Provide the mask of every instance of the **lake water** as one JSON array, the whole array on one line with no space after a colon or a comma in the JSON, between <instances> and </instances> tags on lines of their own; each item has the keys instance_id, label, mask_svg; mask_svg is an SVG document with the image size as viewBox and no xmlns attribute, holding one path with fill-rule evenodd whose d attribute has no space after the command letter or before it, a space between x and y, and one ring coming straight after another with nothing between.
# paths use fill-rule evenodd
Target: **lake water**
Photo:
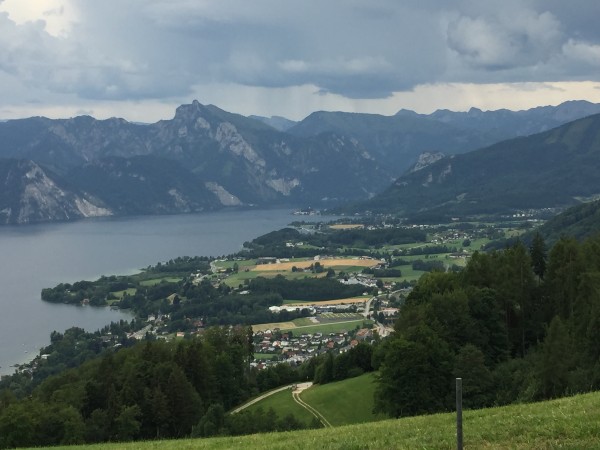
<instances>
[{"instance_id":1,"label":"lake water","mask_svg":"<svg viewBox=\"0 0 600 450\"><path fill-rule=\"evenodd\" d=\"M0 374L13 373L12 365L25 362L37 354L40 348L49 344L49 335L53 330L62 331L75 325L92 332L115 320L132 318L128 314L106 308L82 307L42 302L40 298L41 288L52 287L61 282L72 282L84 279L93 281L102 275L135 273L144 267L180 256L216 256L230 254L241 249L243 242L286 225L295 219L290 210L246 210L187 215L88 220L78 222L0 228Z\"/></svg>"}]
</instances>

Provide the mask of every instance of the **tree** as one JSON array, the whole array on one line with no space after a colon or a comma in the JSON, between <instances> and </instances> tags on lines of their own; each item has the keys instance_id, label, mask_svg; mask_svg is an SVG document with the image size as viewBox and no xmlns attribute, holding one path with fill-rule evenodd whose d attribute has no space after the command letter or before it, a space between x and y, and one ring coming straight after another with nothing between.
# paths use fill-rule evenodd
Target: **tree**
<instances>
[{"instance_id":1,"label":"tree","mask_svg":"<svg viewBox=\"0 0 600 450\"><path fill-rule=\"evenodd\" d=\"M581 253L579 244L575 239L563 237L555 244L550 252L547 271L548 282L547 286L548 296L552 300L546 313L548 322L550 321L555 314L559 314L563 319L567 319L573 316L575 298L576 298L581 275L585 272L585 265Z\"/></svg>"},{"instance_id":2,"label":"tree","mask_svg":"<svg viewBox=\"0 0 600 450\"><path fill-rule=\"evenodd\" d=\"M195 436L207 437L217 435L223 428L225 420L225 412L223 406L220 404L213 404L208 409L202 418L201 418L196 427L194 427L193 434Z\"/></svg>"},{"instance_id":3,"label":"tree","mask_svg":"<svg viewBox=\"0 0 600 450\"><path fill-rule=\"evenodd\" d=\"M375 394L375 410L395 417L406 416L441 411L451 406L451 385L453 362L453 355L444 341L425 325L421 325L408 336L393 337L386 347L385 355L379 370L380 374L377 383Z\"/></svg>"},{"instance_id":4,"label":"tree","mask_svg":"<svg viewBox=\"0 0 600 450\"><path fill-rule=\"evenodd\" d=\"M325 384L333 381L334 377L334 357L332 352L327 352L325 355L323 361L315 368L314 382L318 384Z\"/></svg>"},{"instance_id":5,"label":"tree","mask_svg":"<svg viewBox=\"0 0 600 450\"><path fill-rule=\"evenodd\" d=\"M165 390L170 413L169 422L171 425L171 435L177 437L189 434L193 426L198 421L201 410L201 401L197 393L185 376L182 370L174 364Z\"/></svg>"},{"instance_id":6,"label":"tree","mask_svg":"<svg viewBox=\"0 0 600 450\"><path fill-rule=\"evenodd\" d=\"M575 361L574 356L574 348L567 327L563 322L559 316L555 316L549 326L546 338L542 345L541 356L538 363L537 371L541 386L540 387L543 398L554 398L565 394L568 386L569 378L569 372L573 367Z\"/></svg>"},{"instance_id":7,"label":"tree","mask_svg":"<svg viewBox=\"0 0 600 450\"><path fill-rule=\"evenodd\" d=\"M135 439L140 431L141 425L138 419L141 414L140 408L136 405L124 407L115 420L117 439L121 441L126 441Z\"/></svg>"},{"instance_id":8,"label":"tree","mask_svg":"<svg viewBox=\"0 0 600 450\"><path fill-rule=\"evenodd\" d=\"M462 378L463 382L463 403L466 408L480 408L492 405L494 396L493 387L493 378L491 373L485 364L485 357L481 350L472 344L467 344L461 348L456 358L453 375L457 378Z\"/></svg>"},{"instance_id":9,"label":"tree","mask_svg":"<svg viewBox=\"0 0 600 450\"><path fill-rule=\"evenodd\" d=\"M546 246L543 238L538 231L534 236L531 244L529 250L531 261L532 267L534 272L538 278L538 284L542 279L543 281L546 270L546 259L547 257Z\"/></svg>"}]
</instances>

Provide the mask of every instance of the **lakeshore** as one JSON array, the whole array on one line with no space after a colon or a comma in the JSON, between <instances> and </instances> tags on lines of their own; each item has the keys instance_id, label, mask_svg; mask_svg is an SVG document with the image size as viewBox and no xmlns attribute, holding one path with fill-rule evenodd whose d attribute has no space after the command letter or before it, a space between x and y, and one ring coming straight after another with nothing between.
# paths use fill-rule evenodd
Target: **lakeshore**
<instances>
[{"instance_id":1,"label":"lakeshore","mask_svg":"<svg viewBox=\"0 0 600 450\"><path fill-rule=\"evenodd\" d=\"M101 275L130 274L150 265L185 255L217 256L233 253L241 249L243 242L269 231L283 227L294 220L291 209L279 210L232 210L202 214L91 220L70 223L50 224L0 228L0 285L4 286L0 293L0 303L3 313L0 319L0 376L14 372L14 365L28 362L38 354L40 348L48 345L50 333L75 326L94 331L113 321L132 318L128 313L108 308L54 304L40 301L41 288L54 287L57 283L98 279ZM316 216L306 220L320 220Z\"/></svg>"}]
</instances>

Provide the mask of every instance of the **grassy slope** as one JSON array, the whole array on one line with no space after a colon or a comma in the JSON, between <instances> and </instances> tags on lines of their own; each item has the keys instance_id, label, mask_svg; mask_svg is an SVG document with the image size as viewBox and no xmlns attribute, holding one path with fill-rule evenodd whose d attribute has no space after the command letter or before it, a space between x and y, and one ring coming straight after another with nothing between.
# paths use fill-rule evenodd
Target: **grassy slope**
<instances>
[{"instance_id":1,"label":"grassy slope","mask_svg":"<svg viewBox=\"0 0 600 450\"><path fill-rule=\"evenodd\" d=\"M338 449L342 450L363 449L455 449L455 428L454 415L450 413L338 427L333 429L323 429L306 431L196 440L159 441L127 444L105 444L94 446L62 447L69 450L85 449L96 450L204 449L279 449L283 450L308 449ZM593 393L547 402L464 412L464 440L466 449L545 449L550 448L575 449L596 449L600 440L600 393Z\"/></svg>"},{"instance_id":2,"label":"grassy slope","mask_svg":"<svg viewBox=\"0 0 600 450\"><path fill-rule=\"evenodd\" d=\"M278 417L283 417L290 413L302 422L308 424L312 422L314 416L308 411L293 400L291 390L286 389L286 390L279 392L268 397L255 404L248 407L248 410L255 410L261 408L265 411L272 407L276 412Z\"/></svg>"},{"instance_id":3,"label":"grassy slope","mask_svg":"<svg viewBox=\"0 0 600 450\"><path fill-rule=\"evenodd\" d=\"M336 426L367 422L384 419L372 413L375 384L374 374L371 373L342 381L321 385L315 385L301 394L301 399L319 411L332 425Z\"/></svg>"}]
</instances>

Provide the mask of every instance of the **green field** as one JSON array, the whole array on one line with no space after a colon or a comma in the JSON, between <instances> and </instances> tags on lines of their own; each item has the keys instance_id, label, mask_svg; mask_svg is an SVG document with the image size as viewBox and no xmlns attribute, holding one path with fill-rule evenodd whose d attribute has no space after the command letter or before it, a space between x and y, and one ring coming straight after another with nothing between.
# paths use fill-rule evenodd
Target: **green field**
<instances>
[{"instance_id":1,"label":"green field","mask_svg":"<svg viewBox=\"0 0 600 450\"><path fill-rule=\"evenodd\" d=\"M292 392L289 388L270 396L253 405L249 406L247 409L252 411L261 408L266 411L273 407L278 417L284 417L289 414L291 414L296 417L296 419L308 425L313 421L314 416L308 411L293 400L292 396Z\"/></svg>"},{"instance_id":2,"label":"green field","mask_svg":"<svg viewBox=\"0 0 600 450\"><path fill-rule=\"evenodd\" d=\"M140 283L141 286L154 286L161 283L161 282L174 283L180 282L183 279L180 277L163 277L159 278L155 278L142 281Z\"/></svg>"},{"instance_id":3,"label":"green field","mask_svg":"<svg viewBox=\"0 0 600 450\"><path fill-rule=\"evenodd\" d=\"M390 420L332 428L280 433L258 434L249 436L124 443L115 443L86 446L52 447L53 449L72 450L88 449L93 450L180 450L204 449L285 450L324 449L350 450L367 449L456 449L455 434L455 414L448 413L395 420ZM463 420L465 449L516 449L521 450L558 448L573 450L598 449L600 440L600 393L592 393L553 401L471 411L465 411Z\"/></svg>"},{"instance_id":4,"label":"green field","mask_svg":"<svg viewBox=\"0 0 600 450\"><path fill-rule=\"evenodd\" d=\"M321 278L326 276L326 273L318 274L311 274L303 272L279 271L274 271L270 272L264 271L248 271L248 272L240 270L238 273L234 273L223 280L223 283L230 287L235 288L239 287L239 285L244 285L244 281L253 279L257 277L272 278L278 275L284 275L286 279L300 279L309 277L314 278Z\"/></svg>"},{"instance_id":5,"label":"green field","mask_svg":"<svg viewBox=\"0 0 600 450\"><path fill-rule=\"evenodd\" d=\"M134 296L137 291L137 289L135 288L128 288L128 289L120 291L112 292L113 295L119 299L122 299L125 293L132 296L133 294Z\"/></svg>"},{"instance_id":6,"label":"green field","mask_svg":"<svg viewBox=\"0 0 600 450\"><path fill-rule=\"evenodd\" d=\"M341 381L322 385L314 385L300 394L301 399L322 414L328 422L335 426L369 422L385 419L385 416L372 414L375 383L375 376L371 373ZM278 417L282 417L289 413L295 415L298 420L308 423L314 418L309 412L294 401L290 390L286 390L268 397L249 407L250 410L260 408L267 410L272 407L276 412Z\"/></svg>"},{"instance_id":7,"label":"green field","mask_svg":"<svg viewBox=\"0 0 600 450\"><path fill-rule=\"evenodd\" d=\"M287 331L292 330L295 336L302 334L312 334L320 332L325 334L330 333L335 333L343 331L349 331L355 329L358 325L358 327L362 327L366 324L370 324L373 322L369 320L355 320L357 321L344 322L325 324L310 326L304 326L291 329L281 330L282 331Z\"/></svg>"},{"instance_id":8,"label":"green field","mask_svg":"<svg viewBox=\"0 0 600 450\"><path fill-rule=\"evenodd\" d=\"M353 378L323 385L316 385L304 391L300 395L301 399L316 409L334 426L344 425L368 422L385 419L384 416L372 414L372 410L374 405L375 375L372 373Z\"/></svg>"}]
</instances>

